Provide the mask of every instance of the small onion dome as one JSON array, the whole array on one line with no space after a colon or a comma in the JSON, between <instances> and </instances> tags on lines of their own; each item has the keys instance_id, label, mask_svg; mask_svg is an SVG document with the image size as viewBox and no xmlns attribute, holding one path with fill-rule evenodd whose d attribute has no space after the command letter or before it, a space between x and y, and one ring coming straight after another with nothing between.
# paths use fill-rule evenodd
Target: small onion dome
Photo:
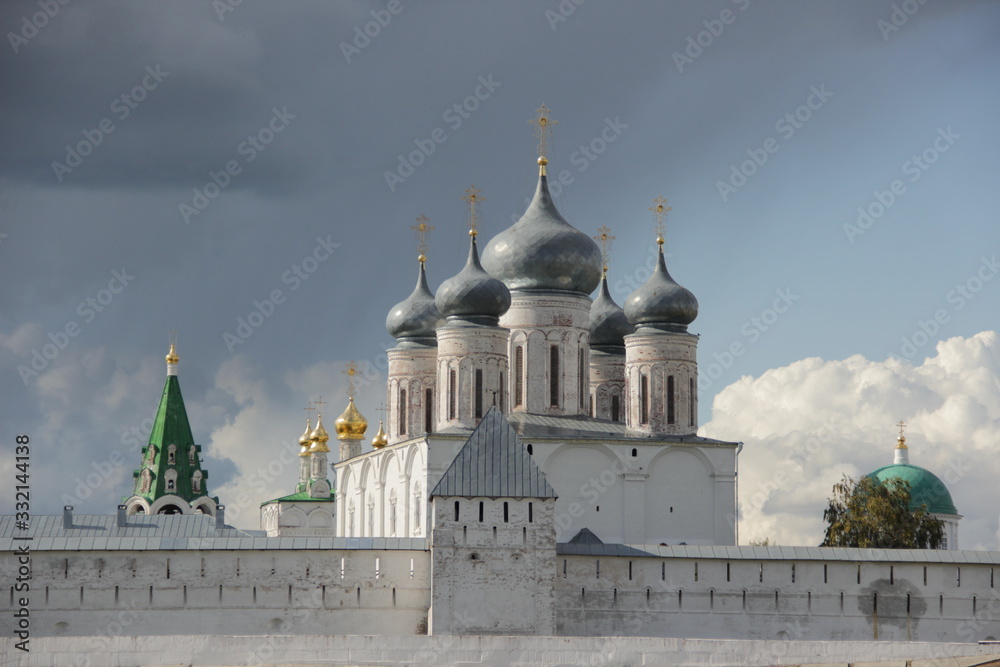
<instances>
[{"instance_id":1,"label":"small onion dome","mask_svg":"<svg viewBox=\"0 0 1000 667\"><path fill-rule=\"evenodd\" d=\"M171 343L168 353L165 358L167 364L179 364L179 358L176 353L175 344Z\"/></svg>"},{"instance_id":2,"label":"small onion dome","mask_svg":"<svg viewBox=\"0 0 1000 667\"><path fill-rule=\"evenodd\" d=\"M421 260L417 283L415 288L408 298L394 306L386 318L386 327L389 333L401 343L409 342L436 345L435 330L443 318L428 287L423 263Z\"/></svg>"},{"instance_id":3,"label":"small onion dome","mask_svg":"<svg viewBox=\"0 0 1000 667\"><path fill-rule=\"evenodd\" d=\"M624 336L634 332L634 328L629 322L623 309L614 301L609 292L606 277L601 279L600 293L593 303L590 310L590 323L589 327L591 348L624 352Z\"/></svg>"},{"instance_id":4,"label":"small onion dome","mask_svg":"<svg viewBox=\"0 0 1000 667\"><path fill-rule=\"evenodd\" d=\"M657 239L659 250L657 266L649 279L628 297L624 310L629 322L638 327L649 327L669 331L686 331L688 325L696 319L698 312L698 301L691 292L674 281L667 270L664 258L661 238Z\"/></svg>"},{"instance_id":5,"label":"small onion dome","mask_svg":"<svg viewBox=\"0 0 1000 667\"><path fill-rule=\"evenodd\" d=\"M319 452L329 452L330 450L326 444L330 437L328 433L323 426L322 421L322 417L320 414L317 419L317 424L311 435L312 445L310 449L310 453Z\"/></svg>"},{"instance_id":6,"label":"small onion dome","mask_svg":"<svg viewBox=\"0 0 1000 667\"><path fill-rule=\"evenodd\" d=\"M367 421L355 407L353 396L349 399L349 404L345 410L335 422L335 429L340 440L357 439L363 439L367 426Z\"/></svg>"},{"instance_id":7,"label":"small onion dome","mask_svg":"<svg viewBox=\"0 0 1000 667\"><path fill-rule=\"evenodd\" d=\"M312 443L311 436L311 420L307 418L307 424L304 432L298 440L299 443L302 448L300 452L299 456L306 456L310 453L309 451Z\"/></svg>"},{"instance_id":8,"label":"small onion dome","mask_svg":"<svg viewBox=\"0 0 1000 667\"><path fill-rule=\"evenodd\" d=\"M378 431L372 440L372 446L377 449L386 446L388 443L387 435L384 429L382 420L380 420Z\"/></svg>"},{"instance_id":9,"label":"small onion dome","mask_svg":"<svg viewBox=\"0 0 1000 667\"><path fill-rule=\"evenodd\" d=\"M467 263L460 273L442 283L437 292L435 299L436 305L441 314L449 318L484 320L494 323L509 309L511 301L510 293L506 285L486 272L480 263L475 235L472 235Z\"/></svg>"},{"instance_id":10,"label":"small onion dome","mask_svg":"<svg viewBox=\"0 0 1000 667\"><path fill-rule=\"evenodd\" d=\"M512 290L550 290L569 291L591 294L598 285L602 272L602 255L594 240L568 223L555 207L548 189L546 176L541 173L534 197L523 215L516 223L493 238L487 245L483 255L483 264L492 275L501 280Z\"/></svg>"}]
</instances>

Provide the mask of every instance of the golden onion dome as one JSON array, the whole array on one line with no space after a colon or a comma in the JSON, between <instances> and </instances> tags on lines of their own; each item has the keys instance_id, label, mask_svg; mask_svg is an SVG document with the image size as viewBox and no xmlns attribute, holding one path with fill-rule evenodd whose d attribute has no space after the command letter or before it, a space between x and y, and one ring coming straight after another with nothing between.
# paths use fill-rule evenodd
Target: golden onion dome
<instances>
[{"instance_id":1,"label":"golden onion dome","mask_svg":"<svg viewBox=\"0 0 1000 667\"><path fill-rule=\"evenodd\" d=\"M310 453L323 452L329 452L330 450L326 444L330 437L322 423L322 415L318 415L317 420L317 424L312 432L311 437L312 444L310 448Z\"/></svg>"},{"instance_id":2,"label":"golden onion dome","mask_svg":"<svg viewBox=\"0 0 1000 667\"><path fill-rule=\"evenodd\" d=\"M306 456L309 454L309 450L312 443L311 438L311 420L307 418L307 424L304 432L298 440L298 442L302 448L300 452L299 456Z\"/></svg>"},{"instance_id":3,"label":"golden onion dome","mask_svg":"<svg viewBox=\"0 0 1000 667\"><path fill-rule=\"evenodd\" d=\"M353 397L351 397L348 405L345 410L335 422L335 429L340 440L357 439L363 439L367 428L367 421L356 408L354 402Z\"/></svg>"},{"instance_id":4,"label":"golden onion dome","mask_svg":"<svg viewBox=\"0 0 1000 667\"><path fill-rule=\"evenodd\" d=\"M387 435L384 429L382 420L380 420L379 427L378 431L372 440L372 446L377 449L385 446L388 444Z\"/></svg>"},{"instance_id":5,"label":"golden onion dome","mask_svg":"<svg viewBox=\"0 0 1000 667\"><path fill-rule=\"evenodd\" d=\"M171 343L169 351L165 358L166 362L169 364L179 364L179 358L176 353L175 344Z\"/></svg>"}]
</instances>

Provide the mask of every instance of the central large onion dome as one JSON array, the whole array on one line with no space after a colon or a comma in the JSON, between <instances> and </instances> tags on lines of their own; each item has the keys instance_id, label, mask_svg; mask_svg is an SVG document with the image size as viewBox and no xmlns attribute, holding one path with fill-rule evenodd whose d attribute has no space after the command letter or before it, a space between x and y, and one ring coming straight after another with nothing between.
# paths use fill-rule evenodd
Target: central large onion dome
<instances>
[{"instance_id":1,"label":"central large onion dome","mask_svg":"<svg viewBox=\"0 0 1000 667\"><path fill-rule=\"evenodd\" d=\"M657 239L659 250L657 266L649 279L628 297L624 310L629 322L638 327L648 327L670 331L686 331L689 324L695 320L698 314L698 303L693 293L680 285L670 276L665 264L661 237Z\"/></svg>"},{"instance_id":2,"label":"central large onion dome","mask_svg":"<svg viewBox=\"0 0 1000 667\"><path fill-rule=\"evenodd\" d=\"M459 274L443 282L438 289L435 299L436 306L440 313L449 319L455 318L475 321L482 320L495 324L500 316L507 312L511 303L510 293L506 285L485 271L480 262L476 242L476 236L472 235L467 263Z\"/></svg>"},{"instance_id":3,"label":"central large onion dome","mask_svg":"<svg viewBox=\"0 0 1000 667\"><path fill-rule=\"evenodd\" d=\"M569 224L556 209L548 189L546 175L540 174L535 194L524 215L512 226L494 237L487 245L481 261L488 272L505 283L510 290L548 290L571 291L589 294L598 286L602 271L602 258L599 248L592 239Z\"/></svg>"},{"instance_id":4,"label":"central large onion dome","mask_svg":"<svg viewBox=\"0 0 1000 667\"><path fill-rule=\"evenodd\" d=\"M417 283L414 290L408 298L393 307L386 319L386 329L401 344L411 343L429 345L436 345L435 331L443 318L435 303L435 298L428 288L423 261L421 261Z\"/></svg>"},{"instance_id":5,"label":"central large onion dome","mask_svg":"<svg viewBox=\"0 0 1000 667\"><path fill-rule=\"evenodd\" d=\"M622 308L614 301L609 292L606 277L601 279L601 286L599 294L591 306L589 328L591 349L614 351L624 351L624 336L634 332L634 328L629 322Z\"/></svg>"}]
</instances>

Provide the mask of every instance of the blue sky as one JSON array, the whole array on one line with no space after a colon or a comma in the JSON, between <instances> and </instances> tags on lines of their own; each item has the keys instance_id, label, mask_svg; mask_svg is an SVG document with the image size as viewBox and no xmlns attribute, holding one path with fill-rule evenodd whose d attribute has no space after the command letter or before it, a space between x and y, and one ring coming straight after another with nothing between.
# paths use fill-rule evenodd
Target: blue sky
<instances>
[{"instance_id":1,"label":"blue sky","mask_svg":"<svg viewBox=\"0 0 1000 667\"><path fill-rule=\"evenodd\" d=\"M749 443L740 463L749 466L769 445L752 439L760 424L713 413L713 397L729 385L815 357L832 363L856 355L881 365L893 355L919 367L942 340L996 330L1000 298L996 252L1000 5L988 2L553 2L248 3L91 2L69 4L43 20L38 2L4 2L0 19L7 42L0 50L5 92L0 129L0 342L3 448L12 447L14 433L29 433L42 453L57 447L62 457L37 461L37 484L70 489L152 415L160 391L168 331L178 331L182 388L217 491L244 488L275 446L301 432L302 405L321 393L338 413L345 393L343 363L356 359L372 380L359 389L359 407L375 423L381 398L386 312L411 291L416 270L413 220L425 213L434 225L427 267L432 289L462 268L466 246L462 193L472 183L483 191L481 234L490 239L520 214L535 185L535 141L528 121L544 101L558 121L549 153L551 174L567 173L557 204L570 223L591 234L606 223L616 235L609 278L619 304L653 264L652 198L663 194L673 207L666 227L670 272L700 300L701 421L717 436ZM870 454L876 443L892 443L893 422L910 416L902 400L882 428L873 420L824 470L828 477L852 465L866 471L892 454ZM76 504L93 512L109 511L128 488L135 452L130 452ZM237 345L239 320L266 306L276 289L283 300ZM287 492L292 472L254 483L254 499ZM36 374L23 372L49 342L66 344ZM996 516L983 518L977 544L996 547ZM1000 415L990 409L964 417L992 429ZM36 510L55 512L65 499L46 495ZM214 173L219 194L200 201ZM420 166L399 172L415 150ZM814 540L805 527L787 540Z\"/></svg>"}]
</instances>

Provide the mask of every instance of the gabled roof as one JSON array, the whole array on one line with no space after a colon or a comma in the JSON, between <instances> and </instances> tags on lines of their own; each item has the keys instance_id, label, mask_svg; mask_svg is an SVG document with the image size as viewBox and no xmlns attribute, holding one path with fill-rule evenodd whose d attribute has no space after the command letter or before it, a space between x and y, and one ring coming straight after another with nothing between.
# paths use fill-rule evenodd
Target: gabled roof
<instances>
[{"instance_id":1,"label":"gabled roof","mask_svg":"<svg viewBox=\"0 0 1000 667\"><path fill-rule=\"evenodd\" d=\"M571 544L603 544L603 541L587 528L583 527L569 542Z\"/></svg>"},{"instance_id":2,"label":"gabled roof","mask_svg":"<svg viewBox=\"0 0 1000 667\"><path fill-rule=\"evenodd\" d=\"M501 411L493 407L487 413L465 443L429 496L532 498L556 498L557 494L526 450L521 440Z\"/></svg>"}]
</instances>

